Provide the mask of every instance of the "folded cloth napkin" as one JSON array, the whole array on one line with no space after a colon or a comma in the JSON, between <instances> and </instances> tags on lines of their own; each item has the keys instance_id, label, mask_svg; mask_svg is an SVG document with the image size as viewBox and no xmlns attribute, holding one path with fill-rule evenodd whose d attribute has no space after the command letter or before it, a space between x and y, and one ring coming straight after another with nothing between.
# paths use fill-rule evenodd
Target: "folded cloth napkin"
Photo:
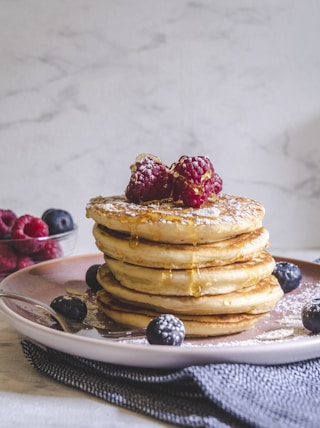
<instances>
[{"instance_id":1,"label":"folded cloth napkin","mask_svg":"<svg viewBox=\"0 0 320 428\"><path fill-rule=\"evenodd\" d=\"M109 402L173 425L187 427L229 427L316 428L320 427L320 358L286 365L265 366L233 363L225 363L191 366L183 369L165 370L148 369L122 366L104 363L74 356L35 344L28 340L23 340L22 346L25 357L38 371L64 384L77 388Z\"/></svg>"}]
</instances>

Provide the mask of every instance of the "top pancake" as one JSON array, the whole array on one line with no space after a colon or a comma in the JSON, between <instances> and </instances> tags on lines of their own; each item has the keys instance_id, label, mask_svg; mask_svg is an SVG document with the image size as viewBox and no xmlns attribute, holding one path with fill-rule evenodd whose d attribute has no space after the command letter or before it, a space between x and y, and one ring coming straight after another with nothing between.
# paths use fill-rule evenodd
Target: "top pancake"
<instances>
[{"instance_id":1,"label":"top pancake","mask_svg":"<svg viewBox=\"0 0 320 428\"><path fill-rule=\"evenodd\" d=\"M262 204L254 200L242 197L223 194L210 198L202 208L191 208L168 201L158 201L141 205L128 202L124 196L116 196L106 197L100 196L90 199L86 208L86 214L88 218L92 218L95 222L113 230L126 233L134 237L140 237L148 240L176 244L191 244L195 245L214 242L261 228L265 210Z\"/></svg>"},{"instance_id":2,"label":"top pancake","mask_svg":"<svg viewBox=\"0 0 320 428\"><path fill-rule=\"evenodd\" d=\"M198 245L186 244L173 245L171 244L152 241L130 236L127 234L113 231L95 223L93 230L97 248L107 256L130 264L154 268L177 269L190 269L225 265L237 262L250 260L268 246L269 242L269 232L263 227L247 233L242 234L211 243Z\"/></svg>"}]
</instances>

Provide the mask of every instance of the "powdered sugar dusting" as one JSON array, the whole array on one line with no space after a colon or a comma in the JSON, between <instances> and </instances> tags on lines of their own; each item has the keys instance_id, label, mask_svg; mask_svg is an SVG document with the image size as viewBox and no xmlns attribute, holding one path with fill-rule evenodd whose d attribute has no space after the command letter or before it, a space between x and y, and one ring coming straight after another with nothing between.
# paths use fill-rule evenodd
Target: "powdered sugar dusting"
<instances>
[{"instance_id":1,"label":"powdered sugar dusting","mask_svg":"<svg viewBox=\"0 0 320 428\"><path fill-rule=\"evenodd\" d=\"M263 341L268 340L266 341L283 339L294 335L294 330L293 328L289 328L283 329L285 328L273 330L265 332L260 334L255 337L256 340Z\"/></svg>"},{"instance_id":2,"label":"powdered sugar dusting","mask_svg":"<svg viewBox=\"0 0 320 428\"><path fill-rule=\"evenodd\" d=\"M299 292L295 292L286 294L285 298L281 299L274 310L279 313L286 314L285 319L299 315L300 316L303 305L307 302L316 297L320 297L320 289L319 282L311 283L313 282L305 282L303 286L298 289Z\"/></svg>"},{"instance_id":3,"label":"powdered sugar dusting","mask_svg":"<svg viewBox=\"0 0 320 428\"><path fill-rule=\"evenodd\" d=\"M318 278L314 273L303 270L303 280L301 285L298 289L286 294L278 303L272 312L260 320L254 327L247 331L237 334L227 336L204 339L186 339L182 346L189 348L215 348L252 347L254 351L258 347L272 345L279 343L294 342L303 344L310 341L320 338L320 334L316 335L308 331L303 327L301 315L302 307L313 298L320 297L320 266L318 266ZM130 343L142 344L146 343L142 337L138 340L130 339ZM302 264L302 270L306 265Z\"/></svg>"},{"instance_id":4,"label":"powdered sugar dusting","mask_svg":"<svg viewBox=\"0 0 320 428\"><path fill-rule=\"evenodd\" d=\"M214 198L209 199L207 204L199 208L192 208L170 202L160 201L144 204L135 204L128 201L123 196L105 197L100 196L91 199L87 205L87 211L95 207L107 214L124 215L130 217L146 214L152 212L156 215L161 215L161 222L188 222L192 218L196 224L208 223L212 224L229 223L233 224L250 220L255 217L259 218L264 216L264 208L262 204L256 201L250 199L228 195L220 195Z\"/></svg>"}]
</instances>

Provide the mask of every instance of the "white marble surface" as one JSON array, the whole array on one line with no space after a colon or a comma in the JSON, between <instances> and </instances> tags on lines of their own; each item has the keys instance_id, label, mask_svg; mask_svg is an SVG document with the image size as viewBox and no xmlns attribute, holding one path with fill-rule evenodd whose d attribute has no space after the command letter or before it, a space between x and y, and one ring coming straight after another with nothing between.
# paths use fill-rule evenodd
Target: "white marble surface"
<instances>
[{"instance_id":1,"label":"white marble surface","mask_svg":"<svg viewBox=\"0 0 320 428\"><path fill-rule=\"evenodd\" d=\"M271 234L271 251L311 260L318 255L320 246L320 52L318 45L320 34L320 3L313 0L272 0L261 2L254 0L119 0L50 0L0 0L0 207L13 209L18 214L30 213L39 216L48 207L65 208L71 212L80 228L76 254L96 251L91 234L92 223L85 218L85 204L91 196L123 193L129 177L129 166L140 151L156 154L169 164L183 154L208 154L224 180L226 192L255 198L266 204L265 224ZM34 373L19 353L17 334L1 321L1 368L0 420L8 427L29 427L60 426L55 408L68 402L67 426L87 426L87 418L83 418L83 425L73 422L74 412L95 413L91 426L105 426L105 421L115 418L114 426L150 426L155 424L101 403L82 394L56 384Z\"/></svg>"},{"instance_id":2,"label":"white marble surface","mask_svg":"<svg viewBox=\"0 0 320 428\"><path fill-rule=\"evenodd\" d=\"M1 143L0 172L1 191L0 206L16 210L20 214L27 212L39 215L48 207L62 207L71 210L80 228L77 252L84 253L95 250L91 235L91 222L84 217L84 206L91 195L123 193L129 177L129 166L140 151L158 154L164 162L171 163L183 154L208 154L225 181L225 192L256 198L265 204L267 211L265 222L270 231L272 248L314 248L320 246L320 96L320 50L316 48L320 34L320 5L318 1L274 0L259 3L254 0L161 0L100 0L54 1L26 0L0 0L0 139Z\"/></svg>"}]
</instances>

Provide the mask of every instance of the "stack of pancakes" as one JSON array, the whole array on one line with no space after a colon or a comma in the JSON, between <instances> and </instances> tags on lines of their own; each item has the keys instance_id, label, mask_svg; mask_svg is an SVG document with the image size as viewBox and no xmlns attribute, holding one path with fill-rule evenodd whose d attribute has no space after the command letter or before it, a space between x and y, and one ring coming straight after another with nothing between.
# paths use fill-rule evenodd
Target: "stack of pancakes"
<instances>
[{"instance_id":1,"label":"stack of pancakes","mask_svg":"<svg viewBox=\"0 0 320 428\"><path fill-rule=\"evenodd\" d=\"M97 278L104 289L98 293L98 303L106 315L118 323L133 327L145 328L151 319L163 313L172 313L184 322L187 336L214 336L234 333L246 330L274 307L284 293L272 273L276 262L265 249L269 242L269 233L262 225L265 210L262 204L250 199L225 194L209 199L202 208L191 208L168 201L158 201L141 205L128 202L124 196L100 197L93 198L87 203L86 216L94 220L93 234L98 248L104 255L105 263L100 267Z\"/></svg>"}]
</instances>

